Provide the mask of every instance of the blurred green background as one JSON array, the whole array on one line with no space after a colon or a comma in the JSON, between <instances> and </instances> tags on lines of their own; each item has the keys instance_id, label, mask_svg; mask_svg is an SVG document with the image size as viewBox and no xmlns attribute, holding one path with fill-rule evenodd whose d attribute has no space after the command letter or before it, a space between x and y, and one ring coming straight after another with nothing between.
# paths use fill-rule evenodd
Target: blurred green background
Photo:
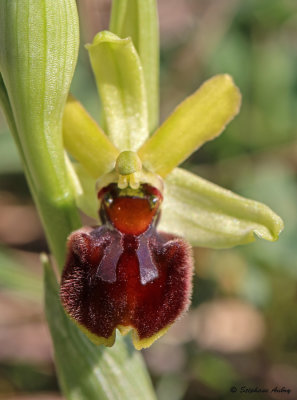
<instances>
[{"instance_id":1,"label":"blurred green background","mask_svg":"<svg viewBox=\"0 0 297 400\"><path fill-rule=\"evenodd\" d=\"M185 163L185 167L210 180L243 195L266 203L284 219L286 228L277 243L258 242L229 250L217 251L201 248L195 249L196 271L191 311L170 330L168 334L144 353L160 400L233 399L297 399L297 180L297 2L293 0L158 0L161 34L161 115L162 121L179 102L192 92L207 78L217 73L228 72L233 76L243 95L243 103L241 113L218 139L206 145ZM39 252L47 249L43 233L24 178L19 158L2 114L0 121L0 399L61 400L54 368L51 344L42 309L42 275L39 259ZM79 0L82 43L90 42L97 31L108 28L110 0ZM82 45L72 90L94 117L98 120L100 107L86 52ZM268 389L269 393L243 394L239 391L243 387ZM274 387L290 389L291 394L271 392ZM234 385L238 393L229 392Z\"/></svg>"}]
</instances>

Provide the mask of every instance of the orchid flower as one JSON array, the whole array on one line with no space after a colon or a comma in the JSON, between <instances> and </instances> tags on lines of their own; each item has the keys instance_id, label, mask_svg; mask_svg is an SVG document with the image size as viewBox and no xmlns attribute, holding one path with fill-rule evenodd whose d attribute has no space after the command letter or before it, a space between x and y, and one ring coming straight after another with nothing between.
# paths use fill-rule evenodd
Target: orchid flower
<instances>
[{"instance_id":1,"label":"orchid flower","mask_svg":"<svg viewBox=\"0 0 297 400\"><path fill-rule=\"evenodd\" d=\"M189 245L216 248L225 248L254 241L258 237L271 241L276 240L283 227L282 220L268 207L255 201L246 199L201 178L185 170L176 167L206 142L218 136L239 111L241 100L240 92L228 74L218 75L208 80L195 92L181 103L158 129L154 130L149 108L148 95L151 89L146 84L144 66L131 38L122 38L109 31L103 31L96 35L92 44L87 45L104 112L105 131L93 121L77 100L70 96L64 112L63 127L65 147L77 161L76 171L81 183L76 185L78 206L87 214L97 219L99 209L101 228L85 227L73 233L68 241L68 257L62 278L61 297L67 313L95 343L113 346L116 328L124 335L131 329L134 346L138 349L149 346L155 340L164 334L172 324L188 307L190 302L193 262Z\"/></svg>"}]
</instances>

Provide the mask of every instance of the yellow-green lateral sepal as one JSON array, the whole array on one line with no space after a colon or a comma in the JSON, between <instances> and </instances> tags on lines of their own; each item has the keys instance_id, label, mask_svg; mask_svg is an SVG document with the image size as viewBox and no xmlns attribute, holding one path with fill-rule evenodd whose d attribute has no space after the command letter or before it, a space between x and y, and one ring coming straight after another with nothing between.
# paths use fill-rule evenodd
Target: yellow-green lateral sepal
<instances>
[{"instance_id":1,"label":"yellow-green lateral sepal","mask_svg":"<svg viewBox=\"0 0 297 400\"><path fill-rule=\"evenodd\" d=\"M65 398L69 399L108 400L115 399L127 400L136 399L155 400L151 383L140 354L129 344L119 336L111 349L93 344L81 330L68 317L65 313L59 297L59 290L56 278L47 258L43 256L44 271L45 301L46 316L51 333L54 348L56 365L58 371L59 379Z\"/></svg>"},{"instance_id":2,"label":"yellow-green lateral sepal","mask_svg":"<svg viewBox=\"0 0 297 400\"><path fill-rule=\"evenodd\" d=\"M91 62L104 111L104 115L109 136L114 145L120 150L136 150L141 146L148 136L148 116L145 85L144 81L143 70L139 57L130 38L122 39L108 31L104 31L96 35L92 44L87 45Z\"/></svg>"},{"instance_id":3,"label":"yellow-green lateral sepal","mask_svg":"<svg viewBox=\"0 0 297 400\"><path fill-rule=\"evenodd\" d=\"M275 242L283 228L283 220L264 204L239 196L191 173L181 169L176 169L165 179L165 188L163 208L160 229L169 232L185 237L192 245L215 248L225 248L254 241L256 237Z\"/></svg>"},{"instance_id":4,"label":"yellow-green lateral sepal","mask_svg":"<svg viewBox=\"0 0 297 400\"><path fill-rule=\"evenodd\" d=\"M80 162L89 173L95 178L97 178L104 174L109 172L114 168L115 162L119 152L116 148L97 124L90 116L78 101L73 96L69 96L64 110L63 123L63 133L64 143L66 148L76 160Z\"/></svg>"},{"instance_id":5,"label":"yellow-green lateral sepal","mask_svg":"<svg viewBox=\"0 0 297 400\"><path fill-rule=\"evenodd\" d=\"M193 94L180 104L175 110L156 132L139 150L139 155L144 165L147 169L156 173L164 177L174 168L188 157L193 152L206 142L218 136L224 129L226 125L239 111L241 100L240 92L229 75L218 75L207 81Z\"/></svg>"}]
</instances>

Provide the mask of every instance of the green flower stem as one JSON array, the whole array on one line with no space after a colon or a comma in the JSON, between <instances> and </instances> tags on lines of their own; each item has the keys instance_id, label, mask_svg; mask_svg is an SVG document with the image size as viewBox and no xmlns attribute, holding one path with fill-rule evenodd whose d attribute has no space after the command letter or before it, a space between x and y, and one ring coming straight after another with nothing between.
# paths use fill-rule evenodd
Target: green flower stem
<instances>
[{"instance_id":1,"label":"green flower stem","mask_svg":"<svg viewBox=\"0 0 297 400\"><path fill-rule=\"evenodd\" d=\"M13 136L21 157L26 178L33 198L38 210L46 235L50 248L55 257L60 268L62 270L65 260L66 245L65 245L68 234L81 226L80 218L76 206L74 197L71 191L66 192L63 198L52 199L44 196L42 191L38 190L34 184L30 171L27 167L28 163L22 148L19 137L12 110L4 84L1 75L0 78L0 101L1 107L4 113L11 132Z\"/></svg>"},{"instance_id":2,"label":"green flower stem","mask_svg":"<svg viewBox=\"0 0 297 400\"><path fill-rule=\"evenodd\" d=\"M59 199L55 199L52 201L45 197L41 196L32 196L35 198L38 210L41 217L46 234L51 250L57 261L60 271L63 269L66 256L66 241L69 234L81 226L81 222L80 218L73 195L69 192L64 198Z\"/></svg>"},{"instance_id":3,"label":"green flower stem","mask_svg":"<svg viewBox=\"0 0 297 400\"><path fill-rule=\"evenodd\" d=\"M140 57L143 67L146 90L148 111L149 132L152 134L157 127L159 122L159 37L158 20L156 0L113 0L112 5L112 9L110 25L110 31L122 38L131 37L134 45Z\"/></svg>"}]
</instances>

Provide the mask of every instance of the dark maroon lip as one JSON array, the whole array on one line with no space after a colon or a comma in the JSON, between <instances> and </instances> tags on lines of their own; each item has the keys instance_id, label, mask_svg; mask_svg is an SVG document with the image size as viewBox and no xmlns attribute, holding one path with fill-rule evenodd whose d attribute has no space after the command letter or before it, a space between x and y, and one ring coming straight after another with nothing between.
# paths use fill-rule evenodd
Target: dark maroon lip
<instances>
[{"instance_id":1,"label":"dark maroon lip","mask_svg":"<svg viewBox=\"0 0 297 400\"><path fill-rule=\"evenodd\" d=\"M88 331L99 337L109 339L117 326L129 326L136 330L139 340L149 338L170 325L188 308L191 291L191 283L193 264L190 246L182 239L169 234L159 233L156 229L160 213L160 207L163 198L160 192L152 186L145 184L135 191L119 189L115 183L101 189L97 196L101 199L100 214L103 225L99 227L78 230L69 237L67 259L63 273L60 292L62 302L68 314Z\"/></svg>"},{"instance_id":2,"label":"dark maroon lip","mask_svg":"<svg viewBox=\"0 0 297 400\"><path fill-rule=\"evenodd\" d=\"M145 234L138 237L131 235L119 235L117 231L110 231L103 226L96 228L89 234L77 232L73 233L68 244L68 256L62 278L61 289L61 297L63 305L70 316L92 333L100 337L109 338L117 326L131 326L136 330L140 339L150 337L174 322L188 307L191 291L192 261L190 248L185 241L167 234L159 233L154 229Z\"/></svg>"}]
</instances>

